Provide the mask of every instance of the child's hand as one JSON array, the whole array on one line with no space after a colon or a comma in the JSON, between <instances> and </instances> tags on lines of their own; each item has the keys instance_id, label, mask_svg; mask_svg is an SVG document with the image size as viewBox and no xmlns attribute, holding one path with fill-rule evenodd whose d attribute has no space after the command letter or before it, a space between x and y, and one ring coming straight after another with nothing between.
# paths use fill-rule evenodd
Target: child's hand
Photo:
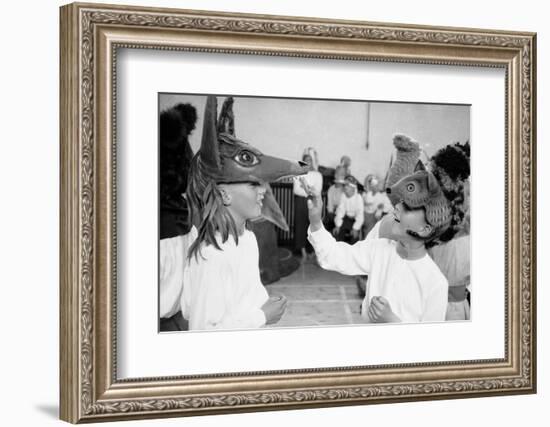
<instances>
[{"instance_id":1,"label":"child's hand","mask_svg":"<svg viewBox=\"0 0 550 427\"><path fill-rule=\"evenodd\" d=\"M371 300L368 310L368 315L371 322L376 323L383 323L398 322L402 321L392 312L389 301L385 298L381 296L374 296Z\"/></svg>"},{"instance_id":2,"label":"child's hand","mask_svg":"<svg viewBox=\"0 0 550 427\"><path fill-rule=\"evenodd\" d=\"M302 187L308 195L307 199L308 213L312 232L316 231L322 227L322 218L323 204L321 194L316 194L313 188L307 182L304 177L299 177L300 183Z\"/></svg>"},{"instance_id":3,"label":"child's hand","mask_svg":"<svg viewBox=\"0 0 550 427\"><path fill-rule=\"evenodd\" d=\"M278 296L271 296L264 304L261 308L264 312L266 319L266 324L271 324L275 323L279 321L286 310L287 300L283 295Z\"/></svg>"}]
</instances>

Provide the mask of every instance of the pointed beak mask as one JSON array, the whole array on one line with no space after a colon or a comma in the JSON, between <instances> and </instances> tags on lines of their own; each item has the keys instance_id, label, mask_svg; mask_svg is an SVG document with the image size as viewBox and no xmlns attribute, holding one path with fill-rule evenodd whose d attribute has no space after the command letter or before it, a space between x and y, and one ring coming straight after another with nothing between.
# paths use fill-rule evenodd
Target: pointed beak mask
<instances>
[{"instance_id":1,"label":"pointed beak mask","mask_svg":"<svg viewBox=\"0 0 550 427\"><path fill-rule=\"evenodd\" d=\"M266 155L256 148L249 144L236 138L234 132L233 98L229 97L225 100L220 113L219 120L217 120L217 102L215 96L208 96L205 111L203 132L201 146L199 152L200 160L208 173L216 183L244 183L251 182L266 186L262 210L262 216L284 230L288 230L288 226L268 184L282 178L306 174L309 169L308 165L300 161L294 161Z\"/></svg>"}]
</instances>

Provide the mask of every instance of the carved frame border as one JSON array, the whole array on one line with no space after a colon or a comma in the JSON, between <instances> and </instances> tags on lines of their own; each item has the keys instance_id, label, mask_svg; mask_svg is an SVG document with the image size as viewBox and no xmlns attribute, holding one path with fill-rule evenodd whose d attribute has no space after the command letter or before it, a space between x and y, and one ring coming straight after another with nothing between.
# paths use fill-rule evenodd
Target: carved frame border
<instances>
[{"instance_id":1,"label":"carved frame border","mask_svg":"<svg viewBox=\"0 0 550 427\"><path fill-rule=\"evenodd\" d=\"M533 393L536 389L536 169L535 121L536 34L526 33L283 17L87 4L73 4L61 7L61 30L60 133L61 137L60 298L60 347L61 419L78 422L354 404L390 402L501 394ZM111 283L116 282L116 231L113 225L116 219L115 150L116 52L119 47L179 50L415 63L501 67L506 69L506 264L506 358L494 360L372 367L359 367L178 378L159 378L124 381L116 380L116 287ZM288 387L289 379L300 386Z\"/></svg>"}]
</instances>

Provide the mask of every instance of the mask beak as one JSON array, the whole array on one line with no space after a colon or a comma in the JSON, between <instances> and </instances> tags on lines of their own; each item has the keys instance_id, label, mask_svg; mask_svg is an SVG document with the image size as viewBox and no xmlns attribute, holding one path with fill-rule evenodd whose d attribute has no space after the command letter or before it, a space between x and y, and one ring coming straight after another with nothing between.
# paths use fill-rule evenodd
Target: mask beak
<instances>
[{"instance_id":1,"label":"mask beak","mask_svg":"<svg viewBox=\"0 0 550 427\"><path fill-rule=\"evenodd\" d=\"M275 198L270 185L266 183L265 185L266 191L264 195L262 209L262 216L269 221L280 228L285 231L289 231L289 228L283 213L280 208Z\"/></svg>"},{"instance_id":2,"label":"mask beak","mask_svg":"<svg viewBox=\"0 0 550 427\"><path fill-rule=\"evenodd\" d=\"M266 182L273 182L286 177L291 177L306 174L310 168L308 164L301 161L296 161L264 155L262 158L261 168L258 168L255 172L258 178Z\"/></svg>"}]
</instances>

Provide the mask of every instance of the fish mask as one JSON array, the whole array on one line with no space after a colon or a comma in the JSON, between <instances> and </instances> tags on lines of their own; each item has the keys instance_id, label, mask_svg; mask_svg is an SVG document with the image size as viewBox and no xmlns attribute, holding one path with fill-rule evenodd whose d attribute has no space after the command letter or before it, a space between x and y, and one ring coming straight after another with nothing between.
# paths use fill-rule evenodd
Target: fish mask
<instances>
[{"instance_id":1,"label":"fish mask","mask_svg":"<svg viewBox=\"0 0 550 427\"><path fill-rule=\"evenodd\" d=\"M436 237L440 235L449 227L451 220L451 210L449 202L443 193L440 185L435 177L431 172L427 171L421 161L418 162L414 171L411 175L404 177L386 190L389 196L396 203L402 201L408 206L413 209L424 208L426 213L426 220L434 229L431 237Z\"/></svg>"}]
</instances>

